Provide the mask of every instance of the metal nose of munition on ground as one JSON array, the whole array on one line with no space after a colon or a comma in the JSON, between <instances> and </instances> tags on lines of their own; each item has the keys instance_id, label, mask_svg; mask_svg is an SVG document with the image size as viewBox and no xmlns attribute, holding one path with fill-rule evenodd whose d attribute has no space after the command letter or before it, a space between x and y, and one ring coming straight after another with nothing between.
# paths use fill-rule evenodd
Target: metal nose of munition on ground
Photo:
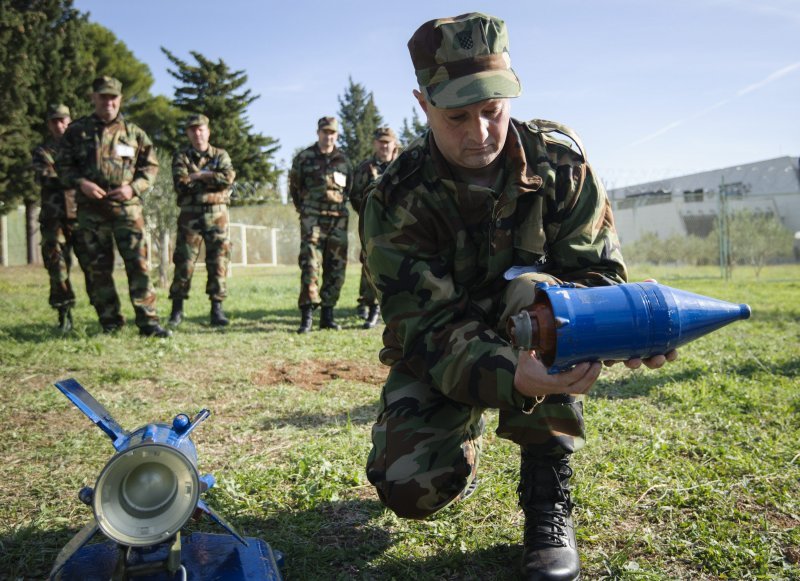
<instances>
[{"instance_id":1,"label":"metal nose of munition on ground","mask_svg":"<svg viewBox=\"0 0 800 581\"><path fill-rule=\"evenodd\" d=\"M515 346L524 349L535 349L551 373L557 373L583 361L626 360L664 354L733 322L750 318L751 312L749 305L732 303L654 283L629 283L604 287L578 288L571 284L553 285L539 282L534 305L509 319L508 328Z\"/></svg>"}]
</instances>

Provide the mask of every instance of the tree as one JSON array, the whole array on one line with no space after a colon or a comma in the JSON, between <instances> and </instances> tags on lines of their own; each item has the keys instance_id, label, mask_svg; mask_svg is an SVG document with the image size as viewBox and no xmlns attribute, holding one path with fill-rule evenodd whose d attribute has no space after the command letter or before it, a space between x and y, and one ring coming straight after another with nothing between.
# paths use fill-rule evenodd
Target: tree
<instances>
[{"instance_id":1,"label":"tree","mask_svg":"<svg viewBox=\"0 0 800 581\"><path fill-rule=\"evenodd\" d=\"M372 148L373 136L376 129L384 123L375 103L372 93L367 91L365 87L349 78L349 83L344 95L337 98L340 106L339 115L341 124L339 139L339 147L354 165L367 158L373 153Z\"/></svg>"},{"instance_id":2,"label":"tree","mask_svg":"<svg viewBox=\"0 0 800 581\"><path fill-rule=\"evenodd\" d=\"M404 117L402 128L399 136L399 140L402 147L406 147L414 140L427 130L427 123L422 121L421 120L415 107L412 111L412 116L410 124Z\"/></svg>"},{"instance_id":3,"label":"tree","mask_svg":"<svg viewBox=\"0 0 800 581\"><path fill-rule=\"evenodd\" d=\"M276 139L254 132L246 116L247 107L259 97L247 89L241 90L248 78L244 71L232 71L222 59L215 62L195 51L189 52L198 64L192 65L182 60L162 46L162 51L175 68L167 71L180 83L175 90L174 105L184 113L202 113L210 118L213 143L227 150L234 166L239 181L252 182L256 190L264 183L276 191L280 170L273 160L280 144Z\"/></svg>"},{"instance_id":4,"label":"tree","mask_svg":"<svg viewBox=\"0 0 800 581\"><path fill-rule=\"evenodd\" d=\"M757 279L763 267L772 260L791 256L793 235L785 228L778 217L772 214L755 213L747 210L732 214L729 224L730 241L732 261L737 264L751 264L754 268Z\"/></svg>"},{"instance_id":5,"label":"tree","mask_svg":"<svg viewBox=\"0 0 800 581\"><path fill-rule=\"evenodd\" d=\"M173 187L171 168L171 156L162 150L158 155L160 168L153 188L142 195L143 210L148 228L153 235L154 242L158 250L159 260L159 285L164 288L167 284L170 259L170 238L177 232L177 222L179 211L176 194Z\"/></svg>"}]
</instances>

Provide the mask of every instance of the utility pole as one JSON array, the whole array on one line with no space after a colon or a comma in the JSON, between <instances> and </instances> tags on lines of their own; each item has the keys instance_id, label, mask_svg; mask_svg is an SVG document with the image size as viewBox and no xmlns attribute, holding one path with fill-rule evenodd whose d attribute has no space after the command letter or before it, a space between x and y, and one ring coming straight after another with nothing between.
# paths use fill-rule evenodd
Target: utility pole
<instances>
[{"instance_id":1,"label":"utility pole","mask_svg":"<svg viewBox=\"0 0 800 581\"><path fill-rule=\"evenodd\" d=\"M729 221L728 198L731 188L726 185L723 177L719 188L718 203L718 221L719 243L719 256L721 273L722 279L729 280L731 277L731 260L730 237Z\"/></svg>"}]
</instances>

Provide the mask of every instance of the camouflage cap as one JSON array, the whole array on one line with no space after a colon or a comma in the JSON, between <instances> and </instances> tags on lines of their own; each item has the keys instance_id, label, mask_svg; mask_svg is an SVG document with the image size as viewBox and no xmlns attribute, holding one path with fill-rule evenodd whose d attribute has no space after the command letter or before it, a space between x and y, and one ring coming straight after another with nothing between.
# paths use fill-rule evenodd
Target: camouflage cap
<instances>
[{"instance_id":1,"label":"camouflage cap","mask_svg":"<svg viewBox=\"0 0 800 581\"><path fill-rule=\"evenodd\" d=\"M392 141L396 141L397 139L396 135L393 130L389 127L378 127L374 133L374 140Z\"/></svg>"},{"instance_id":2,"label":"camouflage cap","mask_svg":"<svg viewBox=\"0 0 800 581\"><path fill-rule=\"evenodd\" d=\"M111 95L122 95L122 84L118 79L108 76L102 76L95 79L92 84L92 90L94 93Z\"/></svg>"},{"instance_id":3,"label":"camouflage cap","mask_svg":"<svg viewBox=\"0 0 800 581\"><path fill-rule=\"evenodd\" d=\"M209 121L208 117L202 114L193 114L188 117L186 123L187 128L195 126L204 125L209 126Z\"/></svg>"},{"instance_id":4,"label":"camouflage cap","mask_svg":"<svg viewBox=\"0 0 800 581\"><path fill-rule=\"evenodd\" d=\"M432 20L420 26L409 41L408 46L420 88L427 102L438 108L458 108L491 98L509 98L519 96L522 91L520 81L511 67L511 61L508 49L508 35L504 21L482 13L470 13L455 17Z\"/></svg>"},{"instance_id":5,"label":"camouflage cap","mask_svg":"<svg viewBox=\"0 0 800 581\"><path fill-rule=\"evenodd\" d=\"M330 130L338 132L338 120L334 117L327 116L319 119L318 122L318 130Z\"/></svg>"},{"instance_id":6,"label":"camouflage cap","mask_svg":"<svg viewBox=\"0 0 800 581\"><path fill-rule=\"evenodd\" d=\"M63 104L58 104L50 107L47 114L47 119L49 120L67 118L71 117L69 108Z\"/></svg>"}]
</instances>

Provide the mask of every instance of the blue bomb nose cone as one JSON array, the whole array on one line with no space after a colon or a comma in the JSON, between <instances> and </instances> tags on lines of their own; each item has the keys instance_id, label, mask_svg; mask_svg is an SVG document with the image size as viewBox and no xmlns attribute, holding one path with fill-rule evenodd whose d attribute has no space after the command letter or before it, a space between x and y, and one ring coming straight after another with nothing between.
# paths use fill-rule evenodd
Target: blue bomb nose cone
<instances>
[{"instance_id":1,"label":"blue bomb nose cone","mask_svg":"<svg viewBox=\"0 0 800 581\"><path fill-rule=\"evenodd\" d=\"M536 300L550 306L556 323L556 338L555 353L543 359L553 373L565 370L582 361L623 360L660 355L703 336L735 321L747 319L752 315L749 305L732 303L654 283L629 283L613 286L589 288L572 288L568 286L545 286L540 289L544 296Z\"/></svg>"}]
</instances>

